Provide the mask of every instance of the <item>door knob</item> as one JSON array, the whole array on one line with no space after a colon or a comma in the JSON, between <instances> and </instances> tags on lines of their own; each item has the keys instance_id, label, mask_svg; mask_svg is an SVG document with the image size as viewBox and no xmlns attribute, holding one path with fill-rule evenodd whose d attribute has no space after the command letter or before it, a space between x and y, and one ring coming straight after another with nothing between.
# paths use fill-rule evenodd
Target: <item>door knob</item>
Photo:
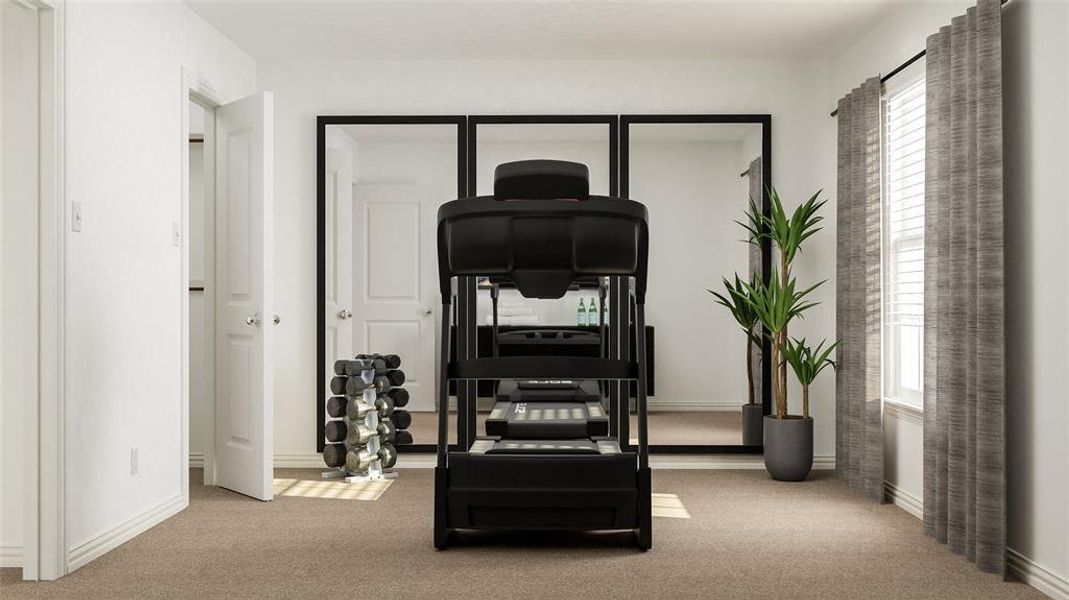
<instances>
[{"instance_id":1,"label":"door knob","mask_svg":"<svg viewBox=\"0 0 1069 600\"><path fill-rule=\"evenodd\" d=\"M432 309L425 309L424 314L425 316L429 316L433 314L433 313Z\"/></svg>"},{"instance_id":2,"label":"door knob","mask_svg":"<svg viewBox=\"0 0 1069 600\"><path fill-rule=\"evenodd\" d=\"M259 325L261 322L261 318L258 312L256 314L246 317L245 322L248 325Z\"/></svg>"},{"instance_id":3,"label":"door knob","mask_svg":"<svg viewBox=\"0 0 1069 600\"><path fill-rule=\"evenodd\" d=\"M350 319L353 315L354 314L350 311L345 309L343 309L338 312L338 317L341 319Z\"/></svg>"},{"instance_id":4,"label":"door knob","mask_svg":"<svg viewBox=\"0 0 1069 600\"><path fill-rule=\"evenodd\" d=\"M280 316L278 314L274 314L273 319L273 323L276 325L280 324L281 320Z\"/></svg>"}]
</instances>

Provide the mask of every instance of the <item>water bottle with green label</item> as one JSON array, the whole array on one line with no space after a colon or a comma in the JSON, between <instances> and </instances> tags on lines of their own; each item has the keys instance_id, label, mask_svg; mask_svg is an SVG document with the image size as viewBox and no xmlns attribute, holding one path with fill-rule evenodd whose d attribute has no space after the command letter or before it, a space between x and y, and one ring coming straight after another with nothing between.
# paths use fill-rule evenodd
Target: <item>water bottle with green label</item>
<instances>
[{"instance_id":1,"label":"water bottle with green label","mask_svg":"<svg viewBox=\"0 0 1069 600\"><path fill-rule=\"evenodd\" d=\"M594 299L591 297L587 313L587 324L595 326L599 325L598 314L598 309Z\"/></svg>"},{"instance_id":2,"label":"water bottle with green label","mask_svg":"<svg viewBox=\"0 0 1069 600\"><path fill-rule=\"evenodd\" d=\"M577 312L577 325L587 325L587 311L584 305L583 299L580 299L580 301Z\"/></svg>"}]
</instances>

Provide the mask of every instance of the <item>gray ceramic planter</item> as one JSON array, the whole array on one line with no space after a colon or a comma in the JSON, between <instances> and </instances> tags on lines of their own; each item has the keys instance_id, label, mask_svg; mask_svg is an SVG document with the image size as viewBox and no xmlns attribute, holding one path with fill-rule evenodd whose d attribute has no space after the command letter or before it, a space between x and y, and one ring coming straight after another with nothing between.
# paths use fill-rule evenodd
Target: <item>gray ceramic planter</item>
<instances>
[{"instance_id":1,"label":"gray ceramic planter","mask_svg":"<svg viewBox=\"0 0 1069 600\"><path fill-rule=\"evenodd\" d=\"M813 461L813 419L791 416L785 419L777 419L774 415L764 417L764 460L766 469L773 479L784 481L801 481L806 479L811 470Z\"/></svg>"},{"instance_id":2,"label":"gray ceramic planter","mask_svg":"<svg viewBox=\"0 0 1069 600\"><path fill-rule=\"evenodd\" d=\"M749 446L760 446L763 442L763 408L761 404L744 404L742 407L742 444Z\"/></svg>"}]
</instances>

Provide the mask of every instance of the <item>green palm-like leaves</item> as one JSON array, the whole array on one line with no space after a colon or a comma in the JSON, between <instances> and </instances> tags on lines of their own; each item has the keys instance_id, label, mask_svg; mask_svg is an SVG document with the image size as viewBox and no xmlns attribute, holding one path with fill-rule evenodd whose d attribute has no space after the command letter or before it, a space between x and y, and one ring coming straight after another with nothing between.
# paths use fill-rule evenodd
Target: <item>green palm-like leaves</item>
<instances>
[{"instance_id":1,"label":"green palm-like leaves","mask_svg":"<svg viewBox=\"0 0 1069 600\"><path fill-rule=\"evenodd\" d=\"M799 339L789 339L783 349L783 357L792 368L800 384L804 386L809 386L823 370L830 366L834 368L837 364L829 357L839 343L837 341L824 348L826 340L822 340L815 348L810 348L807 344L805 338Z\"/></svg>"},{"instance_id":2,"label":"green palm-like leaves","mask_svg":"<svg viewBox=\"0 0 1069 600\"><path fill-rule=\"evenodd\" d=\"M808 294L825 282L822 281L798 292L795 278L789 277L784 285L774 272L768 283L757 281L753 284L742 282L753 311L759 320L773 337L786 329L793 319L819 303L804 300Z\"/></svg>"},{"instance_id":3,"label":"green palm-like leaves","mask_svg":"<svg viewBox=\"0 0 1069 600\"><path fill-rule=\"evenodd\" d=\"M776 245L784 256L787 264L792 263L804 241L822 229L818 225L824 218L816 214L827 201L819 198L822 190L818 191L789 216L784 208L782 201L775 188L769 188L770 204L770 215L766 216L760 209L755 199L751 198L746 223L739 222L749 233L751 244L766 238Z\"/></svg>"},{"instance_id":4,"label":"green palm-like leaves","mask_svg":"<svg viewBox=\"0 0 1069 600\"><path fill-rule=\"evenodd\" d=\"M726 294L722 294L711 290L706 290L715 297L715 301L728 309L736 321L752 342L756 344L760 344L760 337L756 332L759 319L750 300L746 285L736 272L733 283L724 277L723 282ZM756 276L752 276L749 285L754 286L759 281Z\"/></svg>"}]
</instances>

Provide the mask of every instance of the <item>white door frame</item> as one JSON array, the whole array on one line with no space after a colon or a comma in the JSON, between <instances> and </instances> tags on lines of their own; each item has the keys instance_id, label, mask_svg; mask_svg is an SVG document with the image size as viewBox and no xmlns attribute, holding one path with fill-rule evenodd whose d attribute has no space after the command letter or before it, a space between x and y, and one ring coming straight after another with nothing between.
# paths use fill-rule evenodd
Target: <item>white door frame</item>
<instances>
[{"instance_id":1,"label":"white door frame","mask_svg":"<svg viewBox=\"0 0 1069 600\"><path fill-rule=\"evenodd\" d=\"M221 104L215 86L187 66L181 69L181 129L179 142L181 150L181 205L180 209L181 231L181 279L179 287L181 312L181 409L181 457L179 465L183 508L189 505L189 385L190 355L189 332L189 234L190 228L189 205L189 146L190 130L188 104L193 101L205 108L204 157L205 244L204 289L209 346L207 361L208 377L211 383L209 396L210 426L204 450L204 485L215 485L214 435L215 391L214 339L215 315L215 269L214 265L215 223L214 109Z\"/></svg>"},{"instance_id":2,"label":"white door frame","mask_svg":"<svg viewBox=\"0 0 1069 600\"><path fill-rule=\"evenodd\" d=\"M65 0L15 0L19 4L38 13L39 89L38 300L39 305L38 392L25 414L24 481L23 578L28 580L55 579L67 574L66 527L65 427L66 349L65 345L67 240L68 222L65 168Z\"/></svg>"}]
</instances>

